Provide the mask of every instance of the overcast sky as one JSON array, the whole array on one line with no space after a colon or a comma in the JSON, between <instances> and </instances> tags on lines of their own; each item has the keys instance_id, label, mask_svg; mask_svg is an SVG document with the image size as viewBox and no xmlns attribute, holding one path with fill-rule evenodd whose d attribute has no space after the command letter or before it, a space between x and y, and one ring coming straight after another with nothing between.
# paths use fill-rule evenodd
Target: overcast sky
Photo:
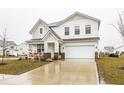
<instances>
[{"instance_id":1,"label":"overcast sky","mask_svg":"<svg viewBox=\"0 0 124 93\"><path fill-rule=\"evenodd\" d=\"M116 24L117 22L118 15L117 14L117 10L120 11L124 10L122 9L103 9L95 8L97 9L92 8L84 9L79 9L73 8L75 9L67 8L49 8L29 9L18 9L14 8L16 9L0 9L0 34L4 29L6 26L7 30L7 31L9 39L15 41L18 45L26 40L31 39L31 37L29 33L30 30L37 21L39 18L43 20L48 23L53 23L51 22L59 21L65 18L70 15L74 12L76 11L92 16L97 18L101 20L100 31L99 29L100 35L100 41L99 46L100 44L100 49L103 49L104 46L115 46L115 47L122 44L122 41L120 35L110 24Z\"/></svg>"}]
</instances>

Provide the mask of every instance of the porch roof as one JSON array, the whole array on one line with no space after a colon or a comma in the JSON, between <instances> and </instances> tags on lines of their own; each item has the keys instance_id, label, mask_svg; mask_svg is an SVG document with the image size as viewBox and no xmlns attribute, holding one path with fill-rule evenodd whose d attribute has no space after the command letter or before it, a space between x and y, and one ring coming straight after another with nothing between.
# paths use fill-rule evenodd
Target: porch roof
<instances>
[{"instance_id":1,"label":"porch roof","mask_svg":"<svg viewBox=\"0 0 124 93\"><path fill-rule=\"evenodd\" d=\"M33 39L26 41L28 44L42 44L43 42L41 38L39 39Z\"/></svg>"}]
</instances>

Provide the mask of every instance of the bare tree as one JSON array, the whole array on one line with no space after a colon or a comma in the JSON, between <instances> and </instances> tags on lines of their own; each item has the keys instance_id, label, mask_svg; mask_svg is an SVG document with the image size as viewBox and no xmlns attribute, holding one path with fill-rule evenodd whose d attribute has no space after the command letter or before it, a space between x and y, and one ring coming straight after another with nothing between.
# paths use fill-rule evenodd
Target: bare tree
<instances>
[{"instance_id":1,"label":"bare tree","mask_svg":"<svg viewBox=\"0 0 124 93\"><path fill-rule=\"evenodd\" d=\"M124 14L122 12L123 12L123 11L119 13L118 11L118 20L116 25L112 24L113 27L121 34L123 42L124 44Z\"/></svg>"},{"instance_id":2,"label":"bare tree","mask_svg":"<svg viewBox=\"0 0 124 93\"><path fill-rule=\"evenodd\" d=\"M5 54L5 52L8 46L7 39L7 34L6 33L7 29L5 27L4 30L2 34L0 36L1 43L2 51L2 63L3 65Z\"/></svg>"}]
</instances>

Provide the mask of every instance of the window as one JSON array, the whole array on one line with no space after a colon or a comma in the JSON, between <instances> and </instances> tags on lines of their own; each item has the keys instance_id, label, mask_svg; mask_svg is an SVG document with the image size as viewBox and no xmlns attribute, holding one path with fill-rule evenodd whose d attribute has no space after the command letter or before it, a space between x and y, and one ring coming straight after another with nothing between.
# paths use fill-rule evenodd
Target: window
<instances>
[{"instance_id":1,"label":"window","mask_svg":"<svg viewBox=\"0 0 124 93\"><path fill-rule=\"evenodd\" d=\"M14 49L14 46L9 47L12 49Z\"/></svg>"},{"instance_id":2,"label":"window","mask_svg":"<svg viewBox=\"0 0 124 93\"><path fill-rule=\"evenodd\" d=\"M23 48L20 48L20 50L23 50Z\"/></svg>"},{"instance_id":3,"label":"window","mask_svg":"<svg viewBox=\"0 0 124 93\"><path fill-rule=\"evenodd\" d=\"M69 27L65 27L65 35L69 35Z\"/></svg>"},{"instance_id":4,"label":"window","mask_svg":"<svg viewBox=\"0 0 124 93\"><path fill-rule=\"evenodd\" d=\"M85 28L85 33L87 34L91 34L91 25L86 25Z\"/></svg>"},{"instance_id":5,"label":"window","mask_svg":"<svg viewBox=\"0 0 124 93\"><path fill-rule=\"evenodd\" d=\"M44 33L43 32L43 28L40 28L40 34Z\"/></svg>"},{"instance_id":6,"label":"window","mask_svg":"<svg viewBox=\"0 0 124 93\"><path fill-rule=\"evenodd\" d=\"M44 49L44 44L41 44L41 50L43 53Z\"/></svg>"},{"instance_id":7,"label":"window","mask_svg":"<svg viewBox=\"0 0 124 93\"><path fill-rule=\"evenodd\" d=\"M37 52L41 52L41 45L39 44L37 44Z\"/></svg>"},{"instance_id":8,"label":"window","mask_svg":"<svg viewBox=\"0 0 124 93\"><path fill-rule=\"evenodd\" d=\"M44 44L37 44L37 52L43 52L44 50Z\"/></svg>"},{"instance_id":9,"label":"window","mask_svg":"<svg viewBox=\"0 0 124 93\"><path fill-rule=\"evenodd\" d=\"M79 26L75 26L75 35L79 35L80 33L80 27Z\"/></svg>"}]
</instances>

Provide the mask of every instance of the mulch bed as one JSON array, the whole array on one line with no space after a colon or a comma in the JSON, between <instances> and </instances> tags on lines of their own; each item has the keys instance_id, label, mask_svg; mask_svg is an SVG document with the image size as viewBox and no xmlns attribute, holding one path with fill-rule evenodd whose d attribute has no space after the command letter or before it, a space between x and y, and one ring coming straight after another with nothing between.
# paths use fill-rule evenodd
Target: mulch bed
<instances>
[{"instance_id":1,"label":"mulch bed","mask_svg":"<svg viewBox=\"0 0 124 93\"><path fill-rule=\"evenodd\" d=\"M7 63L0 63L0 66L7 65Z\"/></svg>"},{"instance_id":2,"label":"mulch bed","mask_svg":"<svg viewBox=\"0 0 124 93\"><path fill-rule=\"evenodd\" d=\"M124 70L124 67L119 67L119 69Z\"/></svg>"}]
</instances>

